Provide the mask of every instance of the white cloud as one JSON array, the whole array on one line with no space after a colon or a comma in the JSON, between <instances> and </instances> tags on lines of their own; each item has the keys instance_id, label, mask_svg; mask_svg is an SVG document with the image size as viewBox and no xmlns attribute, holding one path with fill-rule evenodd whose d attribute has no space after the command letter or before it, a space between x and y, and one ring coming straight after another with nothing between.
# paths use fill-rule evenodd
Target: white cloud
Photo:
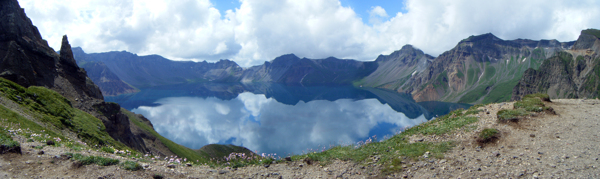
<instances>
[{"instance_id":1,"label":"white cloud","mask_svg":"<svg viewBox=\"0 0 600 179\"><path fill-rule=\"evenodd\" d=\"M373 6L369 12L370 17L369 18L369 23L374 24L379 24L382 22L383 18L387 18L388 16L388 15L385 10L385 9L379 6L375 6L374 8Z\"/></svg>"},{"instance_id":2,"label":"white cloud","mask_svg":"<svg viewBox=\"0 0 600 179\"><path fill-rule=\"evenodd\" d=\"M390 53L406 44L412 44L432 55L437 55L455 46L457 42L469 36L490 32L504 39L526 38L533 39L557 39L561 41L574 41L583 28L600 28L595 20L600 18L600 1L553 1L533 0L529 1L509 0L485 1L459 0L452 1L436 0L429 1L409 0L405 3L407 12L388 16L383 7L374 6L369 13L380 21L366 25L351 7L345 7L337 0L309 0L305 1L285 0L278 1L266 0L240 0L240 7L221 14L209 0L154 1L132 0L92 0L88 1L74 0L20 0L21 5L45 38L56 49L60 47L61 35L68 34L73 46L81 46L88 52L101 52L115 50L125 50L140 54L158 54L169 58L181 60L201 60L214 61L225 58L234 60L243 66L257 65L283 54L294 53L301 57L320 58L331 56L364 60L373 60L377 55Z\"/></svg>"}]
</instances>

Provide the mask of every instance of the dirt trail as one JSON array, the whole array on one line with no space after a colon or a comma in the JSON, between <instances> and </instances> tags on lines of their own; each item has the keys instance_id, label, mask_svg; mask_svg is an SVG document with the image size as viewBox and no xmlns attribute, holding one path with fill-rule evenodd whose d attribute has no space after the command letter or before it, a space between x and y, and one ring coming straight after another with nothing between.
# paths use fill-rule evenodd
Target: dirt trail
<instances>
[{"instance_id":1,"label":"dirt trail","mask_svg":"<svg viewBox=\"0 0 600 179\"><path fill-rule=\"evenodd\" d=\"M143 164L146 169L139 171L126 171L117 166L104 167L95 165L79 166L73 165L73 161L57 158L60 154L73 151L63 147L45 147L40 150L30 147L42 145L41 143L26 142L20 139L23 147L23 155L15 154L5 154L0 156L0 178L151 178L156 174L169 178L374 178L530 178L600 178L600 137L600 100L559 99L545 105L554 109L558 115L542 114L522 120L517 124L497 123L496 113L499 109L512 109L512 103L502 103L485 106L479 114L480 120L476 123L477 129L469 131L462 131L443 136L412 136L412 141L457 141L457 146L446 154L444 159L434 159L421 157L417 160L403 164L404 171L386 176L381 175L379 166L365 166L348 161L335 161L325 166L315 164L309 165L302 161L286 162L264 166L253 166L236 169L221 169L204 166L191 166L179 165L169 169L164 161ZM491 127L498 129L501 133L500 139L494 143L481 148L474 138L482 128ZM94 151L86 151L83 155L95 155L127 160L121 157ZM44 154L37 154L43 149Z\"/></svg>"}]
</instances>

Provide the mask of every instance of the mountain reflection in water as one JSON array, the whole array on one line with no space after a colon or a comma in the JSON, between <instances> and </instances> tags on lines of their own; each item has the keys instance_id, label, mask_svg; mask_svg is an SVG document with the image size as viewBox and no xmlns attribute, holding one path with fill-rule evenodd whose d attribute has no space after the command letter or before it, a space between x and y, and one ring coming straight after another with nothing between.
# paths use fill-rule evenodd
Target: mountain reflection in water
<instances>
[{"instance_id":1,"label":"mountain reflection in water","mask_svg":"<svg viewBox=\"0 0 600 179\"><path fill-rule=\"evenodd\" d=\"M122 107L145 116L152 122L156 131L172 141L193 149L197 149L205 145L213 143L240 145L261 153L275 153L279 155L300 154L310 149L320 150L331 145L350 144L365 140L374 135L380 139L393 134L408 126L413 126L428 120L437 115L443 115L454 109L470 107L470 105L440 102L425 102L417 103L408 95L385 90L369 88L357 88L350 86L291 86L269 83L256 83L250 84L198 83L180 85L162 86L144 89L134 94L106 97L106 101L118 102Z\"/></svg>"}]
</instances>

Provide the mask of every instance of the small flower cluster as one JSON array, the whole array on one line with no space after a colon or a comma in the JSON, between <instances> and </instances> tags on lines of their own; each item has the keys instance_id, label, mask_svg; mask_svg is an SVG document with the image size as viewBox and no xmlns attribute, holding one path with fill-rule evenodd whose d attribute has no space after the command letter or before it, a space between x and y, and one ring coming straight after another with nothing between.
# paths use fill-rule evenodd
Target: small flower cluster
<instances>
[{"instance_id":1,"label":"small flower cluster","mask_svg":"<svg viewBox=\"0 0 600 179\"><path fill-rule=\"evenodd\" d=\"M355 149L374 142L377 142L377 136L375 135L369 138L364 141L361 141L357 142L355 146L354 147Z\"/></svg>"},{"instance_id":2,"label":"small flower cluster","mask_svg":"<svg viewBox=\"0 0 600 179\"><path fill-rule=\"evenodd\" d=\"M127 150L122 150L114 149L114 154L124 154L131 155L131 151Z\"/></svg>"},{"instance_id":3,"label":"small flower cluster","mask_svg":"<svg viewBox=\"0 0 600 179\"><path fill-rule=\"evenodd\" d=\"M245 161L254 160L258 158L259 157L252 153L249 155L244 154L246 153L230 153L228 156L224 157L225 161L229 162L230 161L247 160ZM263 152L263 156L265 155Z\"/></svg>"}]
</instances>

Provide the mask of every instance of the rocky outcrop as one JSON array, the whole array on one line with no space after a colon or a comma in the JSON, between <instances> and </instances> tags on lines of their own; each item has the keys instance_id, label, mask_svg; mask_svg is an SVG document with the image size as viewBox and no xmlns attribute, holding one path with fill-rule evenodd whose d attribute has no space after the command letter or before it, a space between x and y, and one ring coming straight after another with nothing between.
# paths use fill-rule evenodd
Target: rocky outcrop
<instances>
[{"instance_id":1,"label":"rocky outcrop","mask_svg":"<svg viewBox=\"0 0 600 179\"><path fill-rule=\"evenodd\" d=\"M597 54L600 52L600 31L593 29L583 30L576 42L575 42L572 49L560 52L543 62L538 70L532 69L528 69L518 83L513 89L511 100L520 100L524 95L536 93L546 93L552 98L594 98L599 97L598 91L600 88L600 55Z\"/></svg>"}]
</instances>

